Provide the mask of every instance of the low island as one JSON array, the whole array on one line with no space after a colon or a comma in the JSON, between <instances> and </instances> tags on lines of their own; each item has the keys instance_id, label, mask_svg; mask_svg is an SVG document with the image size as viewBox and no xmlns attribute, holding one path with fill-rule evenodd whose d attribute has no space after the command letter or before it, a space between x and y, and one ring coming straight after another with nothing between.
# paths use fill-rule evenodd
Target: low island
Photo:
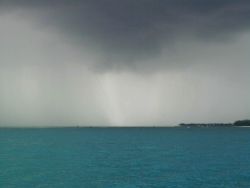
<instances>
[{"instance_id":1,"label":"low island","mask_svg":"<svg viewBox=\"0 0 250 188\"><path fill-rule=\"evenodd\" d=\"M240 120L235 122L234 122L233 126L245 126L243 127L248 126L250 127L250 120Z\"/></svg>"},{"instance_id":2,"label":"low island","mask_svg":"<svg viewBox=\"0 0 250 188\"><path fill-rule=\"evenodd\" d=\"M232 123L184 123L178 124L182 127L250 127L250 120L239 120Z\"/></svg>"}]
</instances>

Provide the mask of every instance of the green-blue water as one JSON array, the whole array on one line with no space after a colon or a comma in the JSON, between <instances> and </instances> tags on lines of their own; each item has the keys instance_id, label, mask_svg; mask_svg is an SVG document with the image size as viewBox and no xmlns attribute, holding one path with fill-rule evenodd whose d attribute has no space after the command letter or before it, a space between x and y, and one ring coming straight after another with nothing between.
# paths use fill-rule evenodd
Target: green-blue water
<instances>
[{"instance_id":1,"label":"green-blue water","mask_svg":"<svg viewBox=\"0 0 250 188\"><path fill-rule=\"evenodd\" d=\"M250 188L250 128L133 128L63 128L61 129L0 129L0 188L43 188L76 188L80 187L87 188L95 188L99 187L110 188L114 187L121 188L150 187L187 188Z\"/></svg>"}]
</instances>

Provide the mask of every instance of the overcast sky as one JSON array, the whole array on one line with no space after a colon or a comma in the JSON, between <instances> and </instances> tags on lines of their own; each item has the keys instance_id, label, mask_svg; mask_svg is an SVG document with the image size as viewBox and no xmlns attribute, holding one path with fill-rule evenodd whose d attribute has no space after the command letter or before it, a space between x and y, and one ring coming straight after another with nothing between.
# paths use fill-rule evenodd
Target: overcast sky
<instances>
[{"instance_id":1,"label":"overcast sky","mask_svg":"<svg viewBox=\"0 0 250 188\"><path fill-rule=\"evenodd\" d=\"M250 0L76 0L72 1L60 0L0 0L0 126L73 126L77 125L86 126L145 126L156 125L167 126L176 125L182 122L232 122L236 120L250 118Z\"/></svg>"}]
</instances>

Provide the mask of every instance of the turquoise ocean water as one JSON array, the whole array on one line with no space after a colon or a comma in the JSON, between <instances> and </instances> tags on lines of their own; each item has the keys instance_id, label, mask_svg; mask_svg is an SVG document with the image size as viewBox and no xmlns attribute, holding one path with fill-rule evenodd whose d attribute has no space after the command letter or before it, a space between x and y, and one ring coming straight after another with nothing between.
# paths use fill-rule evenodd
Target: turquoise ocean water
<instances>
[{"instance_id":1,"label":"turquoise ocean water","mask_svg":"<svg viewBox=\"0 0 250 188\"><path fill-rule=\"evenodd\" d=\"M123 188L149 187L156 188L250 188L250 128L133 128L61 128L59 129L0 129L0 188L76 188L80 187L87 188L114 188L112 187Z\"/></svg>"}]
</instances>

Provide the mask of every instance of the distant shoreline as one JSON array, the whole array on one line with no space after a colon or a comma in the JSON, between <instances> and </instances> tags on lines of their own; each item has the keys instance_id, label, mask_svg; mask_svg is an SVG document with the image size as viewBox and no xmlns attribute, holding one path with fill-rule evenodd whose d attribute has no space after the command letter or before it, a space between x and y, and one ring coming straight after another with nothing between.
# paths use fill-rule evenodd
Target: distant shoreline
<instances>
[{"instance_id":1,"label":"distant shoreline","mask_svg":"<svg viewBox=\"0 0 250 188\"><path fill-rule=\"evenodd\" d=\"M250 120L239 120L232 123L184 123L178 124L182 127L250 127Z\"/></svg>"},{"instance_id":2,"label":"distant shoreline","mask_svg":"<svg viewBox=\"0 0 250 188\"><path fill-rule=\"evenodd\" d=\"M85 125L87 126L81 125L74 125L62 126L58 125L50 126L41 126L43 125L37 126L31 126L19 125L13 126L15 125L9 126L1 126L0 124L0 129L47 129L45 128L50 129L71 128L78 129L83 128L175 128L182 127L186 128L197 127L201 128L206 127L250 127L250 120L240 120L233 123L181 123L177 125L155 125L149 126L151 125L145 126L141 125L133 126L125 126L103 125Z\"/></svg>"},{"instance_id":3,"label":"distant shoreline","mask_svg":"<svg viewBox=\"0 0 250 188\"><path fill-rule=\"evenodd\" d=\"M163 128L200 128L250 128L250 126L197 126L182 126L178 125L176 126L82 126L78 127L70 126L62 126L52 127L54 126L48 127L49 126L41 127L24 127L26 126L20 127L1 127L0 125L0 130L3 129L121 129L125 128L132 129L139 129L137 128L147 129L154 128L152 129Z\"/></svg>"}]
</instances>

